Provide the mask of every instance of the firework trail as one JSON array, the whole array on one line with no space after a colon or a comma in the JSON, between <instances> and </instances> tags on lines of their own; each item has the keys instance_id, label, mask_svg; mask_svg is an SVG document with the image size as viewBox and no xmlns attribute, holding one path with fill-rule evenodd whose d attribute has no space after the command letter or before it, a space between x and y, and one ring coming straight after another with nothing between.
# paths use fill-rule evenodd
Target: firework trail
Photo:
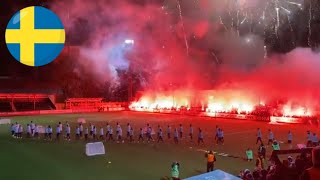
<instances>
[{"instance_id":1,"label":"firework trail","mask_svg":"<svg viewBox=\"0 0 320 180\"><path fill-rule=\"evenodd\" d=\"M237 34L239 38L240 34L239 27L240 26L240 22L239 15L240 11L238 9L237 14Z\"/></svg>"},{"instance_id":2,"label":"firework trail","mask_svg":"<svg viewBox=\"0 0 320 180\"><path fill-rule=\"evenodd\" d=\"M217 64L220 64L220 61L214 52L211 52L212 56L214 56Z\"/></svg>"},{"instance_id":3,"label":"firework trail","mask_svg":"<svg viewBox=\"0 0 320 180\"><path fill-rule=\"evenodd\" d=\"M245 17L241 22L240 24L242 24L247 20L247 16L245 16Z\"/></svg>"},{"instance_id":4,"label":"firework trail","mask_svg":"<svg viewBox=\"0 0 320 180\"><path fill-rule=\"evenodd\" d=\"M184 34L184 38L187 54L188 56L189 54L189 47L187 39L187 37L184 24L182 13L181 7L180 0L177 0L177 5L179 12L180 20L182 24L182 29Z\"/></svg>"},{"instance_id":5,"label":"firework trail","mask_svg":"<svg viewBox=\"0 0 320 180\"><path fill-rule=\"evenodd\" d=\"M313 46L311 44L311 37L312 31L311 27L312 13L312 1L310 1L309 8L309 14L308 29L309 27L308 36L308 43L309 47Z\"/></svg>"},{"instance_id":6,"label":"firework trail","mask_svg":"<svg viewBox=\"0 0 320 180\"><path fill-rule=\"evenodd\" d=\"M253 15L251 13L250 22L250 33L254 32L253 31Z\"/></svg>"},{"instance_id":7,"label":"firework trail","mask_svg":"<svg viewBox=\"0 0 320 180\"><path fill-rule=\"evenodd\" d=\"M277 18L277 24L275 28L275 31L277 32L275 32L278 39L278 28L280 27L280 23L279 10L278 5L276 8L276 12L277 16L276 14Z\"/></svg>"},{"instance_id":8,"label":"firework trail","mask_svg":"<svg viewBox=\"0 0 320 180\"><path fill-rule=\"evenodd\" d=\"M287 16L287 17L290 28L291 33L292 37L294 36L294 32L291 21L288 13ZM295 41L296 40L292 39L292 44L295 48L296 45Z\"/></svg>"},{"instance_id":9,"label":"firework trail","mask_svg":"<svg viewBox=\"0 0 320 180\"><path fill-rule=\"evenodd\" d=\"M225 30L228 30L226 26L223 21L221 16L219 16L220 21L220 25L221 24L224 26Z\"/></svg>"}]
</instances>

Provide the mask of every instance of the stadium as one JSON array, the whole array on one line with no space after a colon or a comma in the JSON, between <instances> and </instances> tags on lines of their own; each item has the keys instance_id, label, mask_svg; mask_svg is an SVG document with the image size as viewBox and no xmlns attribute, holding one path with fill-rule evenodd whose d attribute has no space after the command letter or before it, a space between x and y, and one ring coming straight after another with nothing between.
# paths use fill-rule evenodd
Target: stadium
<instances>
[{"instance_id":1,"label":"stadium","mask_svg":"<svg viewBox=\"0 0 320 180\"><path fill-rule=\"evenodd\" d=\"M82 180L93 179L132 180L149 179L173 180L182 179L191 180L218 179L271 180L286 179L291 180L320 179L320 150L318 137L320 124L319 52L320 44L320 3L315 0L201 0L197 1L167 0L98 0L94 2L77 0L60 1L56 0L12 1L2 1L1 17L0 106L0 179L75 179ZM61 19L66 35L63 49L53 62L39 66L25 65L12 54L6 35L15 13L19 12L20 24L25 15L18 11L30 6L49 9Z\"/></svg>"}]
</instances>

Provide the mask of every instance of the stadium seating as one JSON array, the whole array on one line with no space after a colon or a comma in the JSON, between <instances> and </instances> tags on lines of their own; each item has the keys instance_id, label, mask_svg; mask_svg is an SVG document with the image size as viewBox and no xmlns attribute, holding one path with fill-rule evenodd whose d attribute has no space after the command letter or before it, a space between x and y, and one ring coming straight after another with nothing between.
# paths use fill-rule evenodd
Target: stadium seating
<instances>
[{"instance_id":1,"label":"stadium seating","mask_svg":"<svg viewBox=\"0 0 320 180\"><path fill-rule=\"evenodd\" d=\"M10 103L11 102L0 102L0 112L11 112L12 110Z\"/></svg>"},{"instance_id":2,"label":"stadium seating","mask_svg":"<svg viewBox=\"0 0 320 180\"><path fill-rule=\"evenodd\" d=\"M14 102L15 108L16 106L17 111L25 111L42 110L51 110L55 108L53 107L52 107L51 103L48 102L48 100L42 100L44 101L34 102L36 103L32 102Z\"/></svg>"},{"instance_id":3,"label":"stadium seating","mask_svg":"<svg viewBox=\"0 0 320 180\"><path fill-rule=\"evenodd\" d=\"M53 104L47 99L46 100L38 102L36 102L35 107L36 110L53 110L54 108Z\"/></svg>"},{"instance_id":4,"label":"stadium seating","mask_svg":"<svg viewBox=\"0 0 320 180\"><path fill-rule=\"evenodd\" d=\"M14 104L16 108L17 111L30 111L34 110L34 106L32 102L15 102Z\"/></svg>"},{"instance_id":5,"label":"stadium seating","mask_svg":"<svg viewBox=\"0 0 320 180\"><path fill-rule=\"evenodd\" d=\"M51 110L55 109L55 106L51 99L52 99L49 95L43 94L18 94L10 93L8 94L0 94L0 112L22 111L46 110Z\"/></svg>"},{"instance_id":6,"label":"stadium seating","mask_svg":"<svg viewBox=\"0 0 320 180\"><path fill-rule=\"evenodd\" d=\"M66 109L98 109L100 108L102 104L102 99L104 98L70 98L65 101L66 105Z\"/></svg>"}]
</instances>

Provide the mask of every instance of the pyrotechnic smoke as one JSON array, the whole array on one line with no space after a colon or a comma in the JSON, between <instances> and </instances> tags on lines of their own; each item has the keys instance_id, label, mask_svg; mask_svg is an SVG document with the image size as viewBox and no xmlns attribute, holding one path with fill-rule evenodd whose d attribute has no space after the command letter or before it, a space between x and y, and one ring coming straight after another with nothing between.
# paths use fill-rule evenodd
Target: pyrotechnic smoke
<instances>
[{"instance_id":1,"label":"pyrotechnic smoke","mask_svg":"<svg viewBox=\"0 0 320 180\"><path fill-rule=\"evenodd\" d=\"M223 13L228 12L230 8L226 8L226 1L189 1L192 3L181 3L181 7L177 8L177 0L169 1L165 4L149 3L136 4L131 1L93 1L70 0L57 2L51 7L62 17L69 17L63 20L69 35L85 37L85 41L81 46L81 57L76 61L81 66L93 67L87 71L93 71L98 77L92 81L105 80L117 82L118 75L116 69L130 69L135 72L143 72L143 77L147 82L146 89L152 92L161 92L168 90L188 89L188 91L203 89L231 89L242 92L250 89L250 96L254 96L267 101L279 98L306 103L314 103L313 99L320 98L319 88L320 80L317 69L320 57L307 49L297 49L285 55L276 55L266 58L267 54L263 36L251 34L239 36L239 27L244 18L244 23L251 23L250 28L258 16L244 9L261 5L255 1L239 1L241 8L235 11L232 25L222 17ZM183 30L181 26L181 12L184 8L189 9L190 14L183 14ZM261 16L266 19L270 12L264 12L265 6L261 6ZM274 8L274 17L282 17L284 12L281 7L279 14ZM124 43L126 39L134 40L134 44L128 44ZM187 42L189 57L184 48ZM278 19L276 26L281 24L282 20ZM285 14L285 18L289 20L289 15ZM263 22L264 26L270 22ZM243 16L245 12L249 16Z\"/></svg>"}]
</instances>

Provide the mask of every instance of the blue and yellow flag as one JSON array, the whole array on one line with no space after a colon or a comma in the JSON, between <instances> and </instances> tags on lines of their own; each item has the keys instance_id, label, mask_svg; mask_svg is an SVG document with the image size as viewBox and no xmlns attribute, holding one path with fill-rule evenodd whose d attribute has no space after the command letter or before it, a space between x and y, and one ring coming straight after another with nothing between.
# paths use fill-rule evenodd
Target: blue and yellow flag
<instances>
[{"instance_id":1,"label":"blue and yellow flag","mask_svg":"<svg viewBox=\"0 0 320 180\"><path fill-rule=\"evenodd\" d=\"M53 61L61 52L64 46L65 40L65 31L62 23L58 16L50 10L43 7L37 6L32 6L23 9L16 13L10 20L7 26L5 34L6 43L9 50L13 57L21 63L30 66L42 66L47 64Z\"/></svg>"}]
</instances>

